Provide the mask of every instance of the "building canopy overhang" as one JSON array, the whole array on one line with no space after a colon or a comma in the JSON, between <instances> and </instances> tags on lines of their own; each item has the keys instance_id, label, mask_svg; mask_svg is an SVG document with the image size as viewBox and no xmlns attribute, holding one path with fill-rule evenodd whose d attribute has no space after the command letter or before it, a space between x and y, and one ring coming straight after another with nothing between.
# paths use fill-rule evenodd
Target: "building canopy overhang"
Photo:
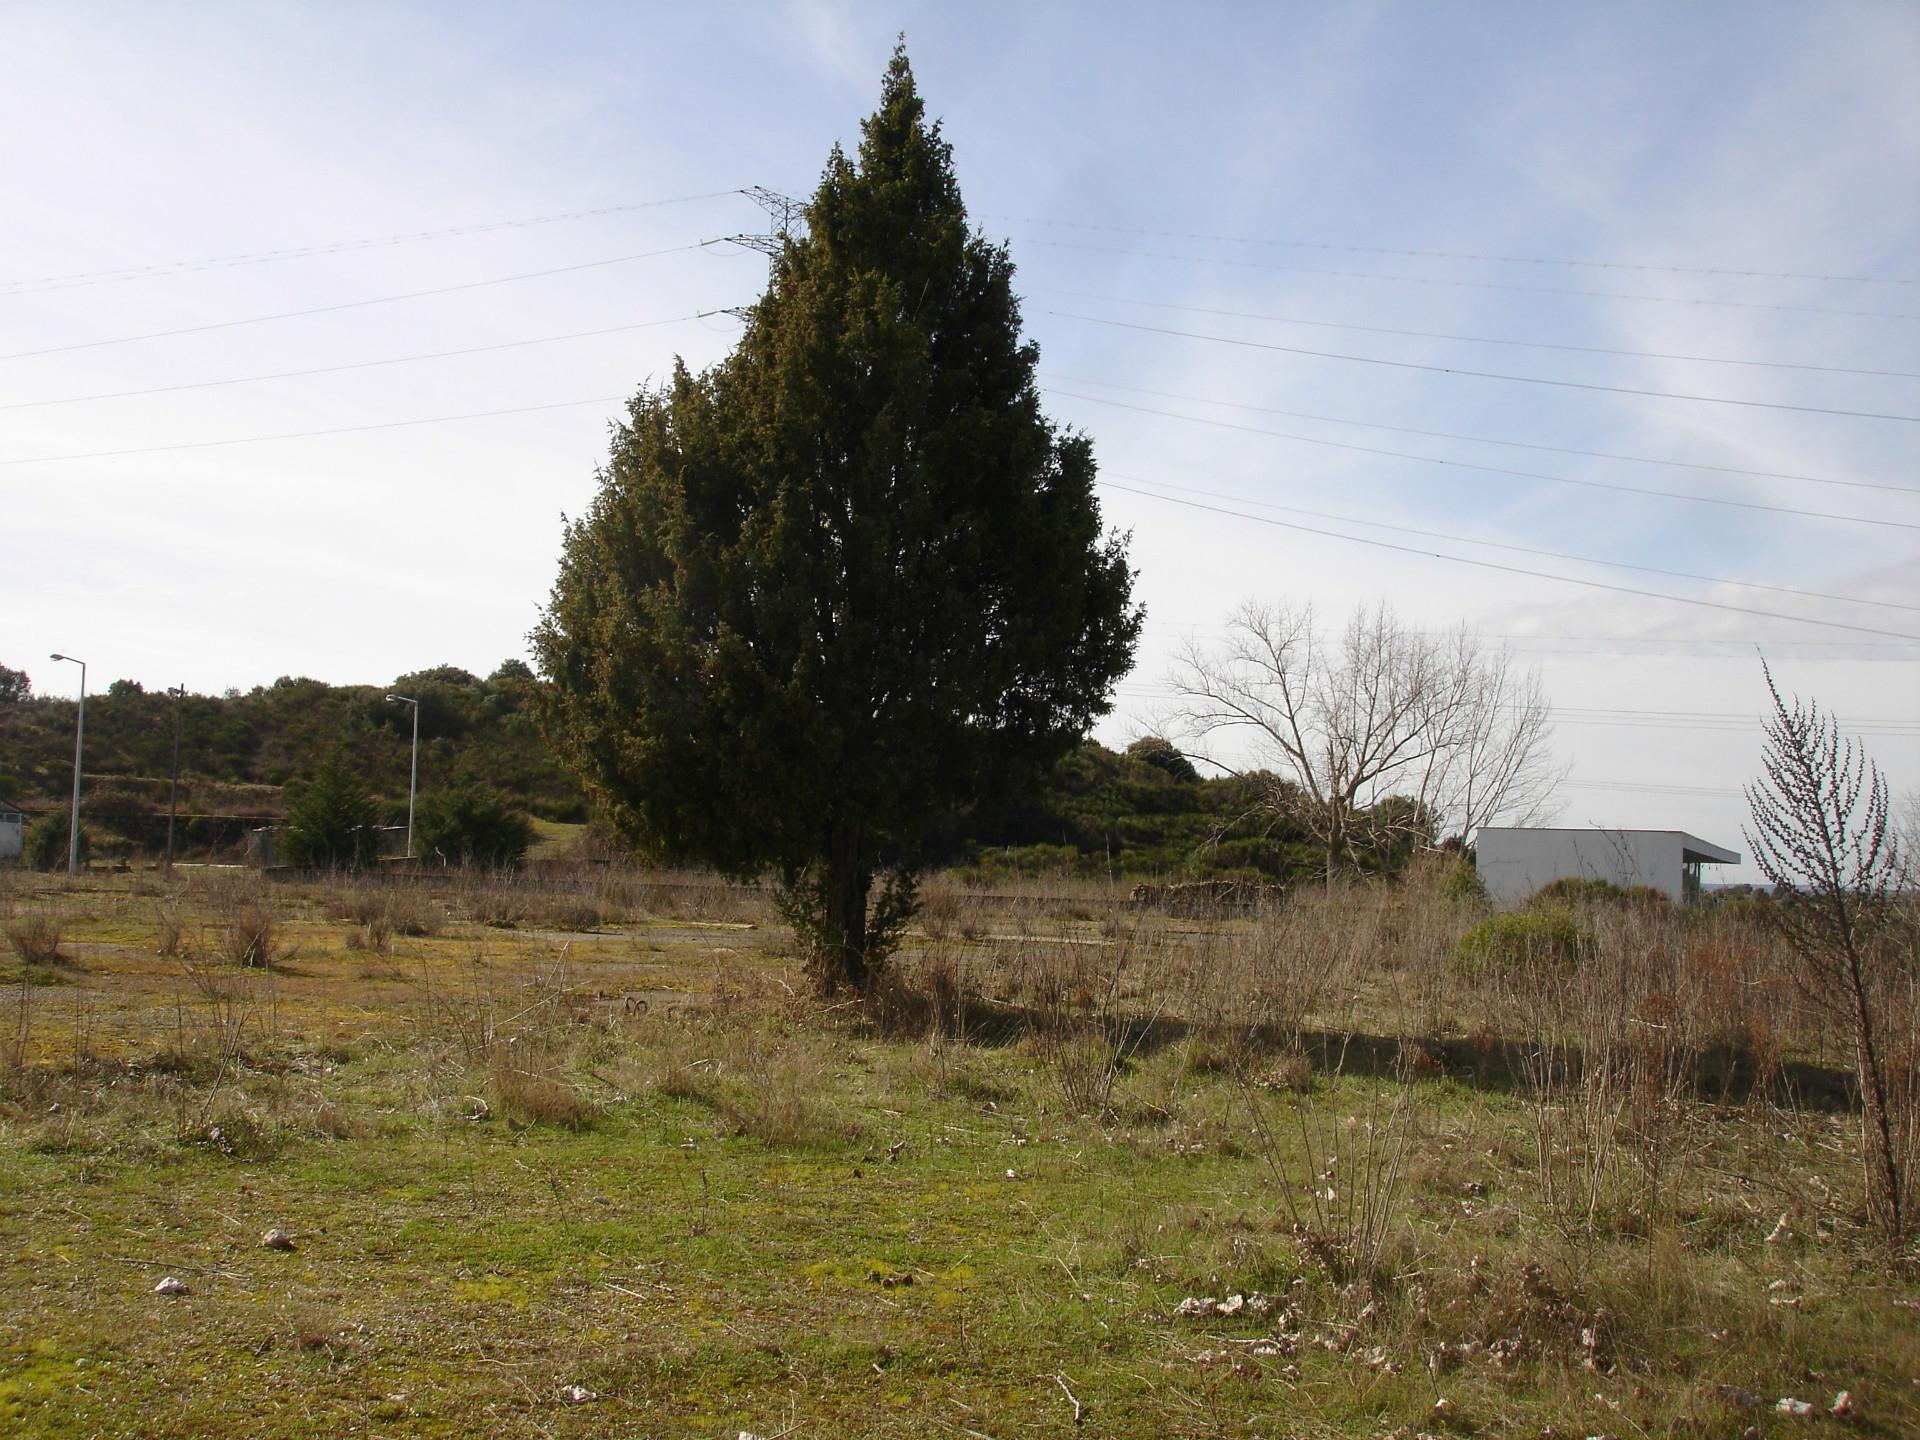
<instances>
[{"instance_id":1,"label":"building canopy overhang","mask_svg":"<svg viewBox=\"0 0 1920 1440\"><path fill-rule=\"evenodd\" d=\"M1685 832L1678 832L1681 838L1683 862L1691 864L1739 864L1742 858L1739 853L1714 845Z\"/></svg>"}]
</instances>

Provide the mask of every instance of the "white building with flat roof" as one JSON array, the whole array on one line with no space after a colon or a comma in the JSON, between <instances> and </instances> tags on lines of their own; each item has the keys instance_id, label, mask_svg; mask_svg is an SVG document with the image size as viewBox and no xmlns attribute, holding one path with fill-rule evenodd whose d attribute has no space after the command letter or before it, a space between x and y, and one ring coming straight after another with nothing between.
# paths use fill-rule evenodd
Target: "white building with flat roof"
<instances>
[{"instance_id":1,"label":"white building with flat roof","mask_svg":"<svg viewBox=\"0 0 1920 1440\"><path fill-rule=\"evenodd\" d=\"M1519 904L1547 883L1564 878L1600 879L1621 887L1647 886L1683 903L1699 897L1702 864L1739 864L1742 856L1681 831L1647 830L1480 827L1475 838L1476 868L1492 899L1503 905Z\"/></svg>"},{"instance_id":2,"label":"white building with flat roof","mask_svg":"<svg viewBox=\"0 0 1920 1440\"><path fill-rule=\"evenodd\" d=\"M0 860L18 857L23 853L25 820L24 815L14 806L0 798Z\"/></svg>"}]
</instances>

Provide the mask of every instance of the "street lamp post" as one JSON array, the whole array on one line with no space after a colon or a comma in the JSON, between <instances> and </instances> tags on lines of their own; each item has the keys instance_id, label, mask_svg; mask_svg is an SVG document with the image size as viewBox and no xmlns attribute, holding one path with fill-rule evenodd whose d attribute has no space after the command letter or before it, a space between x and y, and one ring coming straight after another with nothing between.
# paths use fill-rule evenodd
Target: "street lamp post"
<instances>
[{"instance_id":1,"label":"street lamp post","mask_svg":"<svg viewBox=\"0 0 1920 1440\"><path fill-rule=\"evenodd\" d=\"M165 873L171 877L173 865L181 727L180 708L187 692L183 682L180 686L169 688L167 693L172 697L174 726L170 790L170 801L166 842Z\"/></svg>"},{"instance_id":2,"label":"street lamp post","mask_svg":"<svg viewBox=\"0 0 1920 1440\"><path fill-rule=\"evenodd\" d=\"M86 695L86 661L54 652L49 659L79 665L81 673L80 689L76 725L76 737L69 835L69 876L77 874L78 860L79 822L83 753L84 721L84 707Z\"/></svg>"},{"instance_id":3,"label":"street lamp post","mask_svg":"<svg viewBox=\"0 0 1920 1440\"><path fill-rule=\"evenodd\" d=\"M385 697L388 702L405 703L412 707L413 726L408 809L406 858L410 861L413 857L413 835L415 800L417 784L419 724L419 701L415 698L389 693Z\"/></svg>"}]
</instances>

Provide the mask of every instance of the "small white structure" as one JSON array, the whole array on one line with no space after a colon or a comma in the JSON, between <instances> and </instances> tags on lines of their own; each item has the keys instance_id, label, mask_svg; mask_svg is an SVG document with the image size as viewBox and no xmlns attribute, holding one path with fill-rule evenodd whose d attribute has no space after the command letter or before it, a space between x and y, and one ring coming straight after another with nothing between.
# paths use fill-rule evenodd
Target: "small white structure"
<instances>
[{"instance_id":1,"label":"small white structure","mask_svg":"<svg viewBox=\"0 0 1920 1440\"><path fill-rule=\"evenodd\" d=\"M1739 864L1742 856L1681 831L1483 827L1475 835L1476 868L1492 899L1503 905L1517 904L1554 879L1577 878L1604 880L1621 887L1648 886L1676 901L1693 902L1700 894L1700 867L1704 864Z\"/></svg>"},{"instance_id":2,"label":"small white structure","mask_svg":"<svg viewBox=\"0 0 1920 1440\"><path fill-rule=\"evenodd\" d=\"M17 858L23 854L25 821L23 814L16 807L0 799L0 859Z\"/></svg>"}]
</instances>

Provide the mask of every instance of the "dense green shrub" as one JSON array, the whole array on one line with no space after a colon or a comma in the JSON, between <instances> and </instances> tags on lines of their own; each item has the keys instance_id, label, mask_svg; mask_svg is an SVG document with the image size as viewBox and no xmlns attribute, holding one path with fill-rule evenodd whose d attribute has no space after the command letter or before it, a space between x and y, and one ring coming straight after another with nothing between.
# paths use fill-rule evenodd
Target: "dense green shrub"
<instances>
[{"instance_id":1,"label":"dense green shrub","mask_svg":"<svg viewBox=\"0 0 1920 1440\"><path fill-rule=\"evenodd\" d=\"M1664 893L1650 886L1642 885L1622 887L1604 879L1589 877L1561 877L1539 888L1525 903L1528 909L1559 908L1601 905L1658 908L1670 903Z\"/></svg>"},{"instance_id":2,"label":"dense green shrub","mask_svg":"<svg viewBox=\"0 0 1920 1440\"><path fill-rule=\"evenodd\" d=\"M1467 974L1502 974L1533 966L1570 969L1592 950L1593 934L1570 908L1545 906L1489 916L1466 932L1454 948L1454 967Z\"/></svg>"},{"instance_id":3,"label":"dense green shrub","mask_svg":"<svg viewBox=\"0 0 1920 1440\"><path fill-rule=\"evenodd\" d=\"M533 841L535 832L529 819L498 792L475 784L430 792L419 802L415 823L414 855L447 864L502 868L518 866Z\"/></svg>"},{"instance_id":4,"label":"dense green shrub","mask_svg":"<svg viewBox=\"0 0 1920 1440\"><path fill-rule=\"evenodd\" d=\"M1018 875L1030 877L1070 875L1086 871L1086 857L1075 847L1068 845L1035 844L982 849L970 871L984 878Z\"/></svg>"},{"instance_id":5,"label":"dense green shrub","mask_svg":"<svg viewBox=\"0 0 1920 1440\"><path fill-rule=\"evenodd\" d=\"M1177 781L1184 783L1195 783L1201 778L1197 769L1187 757L1166 738L1156 735L1146 735L1130 744L1124 753L1128 758L1145 763L1163 771Z\"/></svg>"},{"instance_id":6,"label":"dense green shrub","mask_svg":"<svg viewBox=\"0 0 1920 1440\"><path fill-rule=\"evenodd\" d=\"M23 853L28 865L36 870L47 871L62 868L68 863L70 811L63 810L43 815L29 826L25 832ZM90 858L91 838L87 825L82 824L79 833L78 859L84 866Z\"/></svg>"},{"instance_id":7,"label":"dense green shrub","mask_svg":"<svg viewBox=\"0 0 1920 1440\"><path fill-rule=\"evenodd\" d=\"M296 868L352 870L373 866L380 856L374 803L359 777L338 760L329 760L300 792L276 839L280 860Z\"/></svg>"},{"instance_id":8,"label":"dense green shrub","mask_svg":"<svg viewBox=\"0 0 1920 1440\"><path fill-rule=\"evenodd\" d=\"M1440 896L1449 902L1479 905L1489 903L1489 894L1474 862L1462 857L1454 857L1449 859L1439 881L1438 888Z\"/></svg>"}]
</instances>

